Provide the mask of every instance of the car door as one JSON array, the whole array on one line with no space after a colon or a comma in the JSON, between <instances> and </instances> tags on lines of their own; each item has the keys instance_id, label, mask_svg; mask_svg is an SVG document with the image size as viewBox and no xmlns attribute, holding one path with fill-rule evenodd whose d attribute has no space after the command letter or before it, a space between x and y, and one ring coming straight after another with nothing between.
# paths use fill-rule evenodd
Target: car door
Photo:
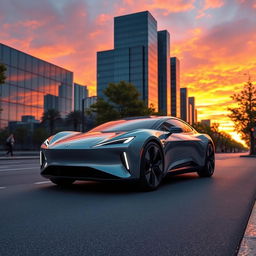
<instances>
[{"instance_id":1,"label":"car door","mask_svg":"<svg viewBox=\"0 0 256 256\"><path fill-rule=\"evenodd\" d=\"M177 119L173 118L164 122L161 126L161 130L168 131L172 127L178 127L182 129L182 133L173 133L166 137L164 142L165 160L165 165L167 170L196 165L199 164L197 154L198 156L198 147L200 147L200 139L196 135L196 131L185 123Z\"/></svg>"}]
</instances>

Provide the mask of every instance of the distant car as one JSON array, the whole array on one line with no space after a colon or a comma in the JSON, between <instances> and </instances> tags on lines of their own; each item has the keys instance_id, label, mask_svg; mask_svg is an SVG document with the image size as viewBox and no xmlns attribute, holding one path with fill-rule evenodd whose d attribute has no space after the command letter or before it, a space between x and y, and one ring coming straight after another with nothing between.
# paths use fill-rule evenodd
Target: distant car
<instances>
[{"instance_id":1,"label":"distant car","mask_svg":"<svg viewBox=\"0 0 256 256\"><path fill-rule=\"evenodd\" d=\"M170 172L177 174L189 172L197 172L200 177L209 177L213 175L215 164L215 151L213 142L208 135L198 133L195 129L185 122L177 118L171 117L152 116L146 117L129 118L108 122L97 127L85 133L68 131L66 132L60 132L49 138L42 144L40 154L41 175L58 185L66 185L71 184L76 180L123 180L136 181L143 190L153 190L157 188L167 173Z\"/></svg>"}]
</instances>

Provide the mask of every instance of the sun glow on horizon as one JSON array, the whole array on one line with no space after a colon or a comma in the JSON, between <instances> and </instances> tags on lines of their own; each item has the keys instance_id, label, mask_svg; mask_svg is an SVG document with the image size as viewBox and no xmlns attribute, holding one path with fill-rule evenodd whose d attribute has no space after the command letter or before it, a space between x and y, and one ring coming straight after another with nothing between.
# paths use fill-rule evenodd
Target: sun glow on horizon
<instances>
[{"instance_id":1,"label":"sun glow on horizon","mask_svg":"<svg viewBox=\"0 0 256 256\"><path fill-rule=\"evenodd\" d=\"M220 122L220 129L228 133L238 141L244 143L239 136L233 129L233 124L227 116L227 107L233 104L230 96L236 92L240 91L248 78L242 74L250 73L252 80L256 78L256 32L255 28L256 16L256 10L254 1L194 0L182 1L176 0L167 2L163 0L121 0L117 2L115 0L101 1L78 0L72 1L59 0L57 5L54 1L36 1L30 0L24 1L15 0L2 2L0 12L1 26L0 33L1 43L5 44L65 68L74 72L74 81L80 84L88 85L91 96L96 94L96 52L113 48L113 18L120 15L147 10L151 12L158 22L158 30L166 29L170 32L171 40L171 56L179 57L181 65L181 87L188 87L189 96L195 96L198 113L198 119L211 119L211 122Z\"/></svg>"}]
</instances>

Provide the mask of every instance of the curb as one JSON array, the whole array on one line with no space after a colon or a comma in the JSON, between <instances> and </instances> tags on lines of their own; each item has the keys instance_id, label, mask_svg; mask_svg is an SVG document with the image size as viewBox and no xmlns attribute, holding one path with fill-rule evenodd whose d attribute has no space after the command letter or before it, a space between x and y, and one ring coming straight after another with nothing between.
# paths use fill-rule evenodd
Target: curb
<instances>
[{"instance_id":1,"label":"curb","mask_svg":"<svg viewBox=\"0 0 256 256\"><path fill-rule=\"evenodd\" d=\"M255 256L256 254L256 203L255 203L251 214L241 243L239 251L237 255L238 256Z\"/></svg>"},{"instance_id":2,"label":"curb","mask_svg":"<svg viewBox=\"0 0 256 256\"><path fill-rule=\"evenodd\" d=\"M256 158L256 155L240 155L240 157L254 158Z\"/></svg>"},{"instance_id":3,"label":"curb","mask_svg":"<svg viewBox=\"0 0 256 256\"><path fill-rule=\"evenodd\" d=\"M39 159L39 156L14 156L12 157L0 157L0 160L18 160L33 159Z\"/></svg>"}]
</instances>

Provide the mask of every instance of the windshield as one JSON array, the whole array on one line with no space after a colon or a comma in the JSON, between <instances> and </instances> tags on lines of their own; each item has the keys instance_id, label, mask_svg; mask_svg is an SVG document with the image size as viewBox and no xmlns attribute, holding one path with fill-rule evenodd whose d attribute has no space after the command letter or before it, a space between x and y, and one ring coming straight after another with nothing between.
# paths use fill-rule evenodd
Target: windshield
<instances>
[{"instance_id":1,"label":"windshield","mask_svg":"<svg viewBox=\"0 0 256 256\"><path fill-rule=\"evenodd\" d=\"M154 125L159 119L153 118L144 118L142 119L124 120L120 120L108 122L99 126L98 126L93 129L89 131L91 132L115 132L128 131L138 129L152 129L152 128Z\"/></svg>"}]
</instances>

